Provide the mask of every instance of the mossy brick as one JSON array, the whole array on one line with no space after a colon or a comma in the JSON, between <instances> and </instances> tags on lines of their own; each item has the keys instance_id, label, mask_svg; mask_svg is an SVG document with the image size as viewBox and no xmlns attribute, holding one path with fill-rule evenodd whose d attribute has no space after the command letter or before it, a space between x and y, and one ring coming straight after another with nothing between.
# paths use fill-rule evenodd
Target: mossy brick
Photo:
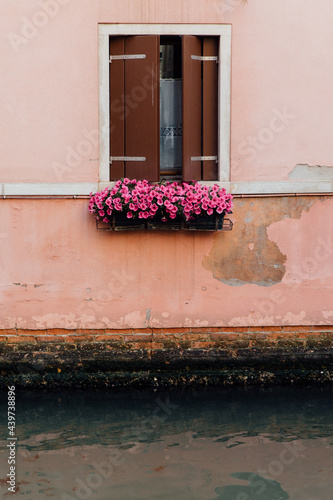
<instances>
[{"instance_id":1,"label":"mossy brick","mask_svg":"<svg viewBox=\"0 0 333 500\"><path fill-rule=\"evenodd\" d=\"M221 340L226 341L233 341L238 340L241 334L235 333L231 334L223 333L212 333L210 336L211 340L217 341Z\"/></svg>"},{"instance_id":2,"label":"mossy brick","mask_svg":"<svg viewBox=\"0 0 333 500\"><path fill-rule=\"evenodd\" d=\"M304 341L301 339L280 339L282 340L277 340L277 343L276 343L278 347L292 348L294 347L295 348L300 347L304 345Z\"/></svg>"},{"instance_id":3,"label":"mossy brick","mask_svg":"<svg viewBox=\"0 0 333 500\"><path fill-rule=\"evenodd\" d=\"M58 343L65 342L65 337L56 336L46 335L37 335L36 338L37 342L40 343L49 343L47 342Z\"/></svg>"},{"instance_id":4,"label":"mossy brick","mask_svg":"<svg viewBox=\"0 0 333 500\"><path fill-rule=\"evenodd\" d=\"M71 335L67 335L69 336L65 336L65 342L68 343L72 343L89 342L93 342L94 338L89 336Z\"/></svg>"},{"instance_id":5,"label":"mossy brick","mask_svg":"<svg viewBox=\"0 0 333 500\"><path fill-rule=\"evenodd\" d=\"M111 335L99 335L95 337L95 341L98 342L113 342L115 341L120 342L124 342L124 340L125 336L123 335L109 334Z\"/></svg>"},{"instance_id":6,"label":"mossy brick","mask_svg":"<svg viewBox=\"0 0 333 500\"><path fill-rule=\"evenodd\" d=\"M160 342L157 342L153 341L150 345L150 347L152 350L163 349L164 347L164 343Z\"/></svg>"},{"instance_id":7,"label":"mossy brick","mask_svg":"<svg viewBox=\"0 0 333 500\"><path fill-rule=\"evenodd\" d=\"M274 347L276 344L278 342L273 339L270 340L266 339L256 339L254 340L250 340L250 347L257 348L265 347L266 348Z\"/></svg>"},{"instance_id":8,"label":"mossy brick","mask_svg":"<svg viewBox=\"0 0 333 500\"><path fill-rule=\"evenodd\" d=\"M125 339L124 337L125 342L137 342L141 341L150 342L153 340L153 335L151 334L135 334L133 335L125 335Z\"/></svg>"},{"instance_id":9,"label":"mossy brick","mask_svg":"<svg viewBox=\"0 0 333 500\"><path fill-rule=\"evenodd\" d=\"M117 350L115 349L122 350L127 350L131 348L130 344L126 344L125 342L120 341L116 341L110 340L110 341L102 343L103 349L108 349Z\"/></svg>"},{"instance_id":10,"label":"mossy brick","mask_svg":"<svg viewBox=\"0 0 333 500\"><path fill-rule=\"evenodd\" d=\"M162 340L164 341L159 342L163 344L163 348L166 349L179 349L179 341L177 340Z\"/></svg>"},{"instance_id":11,"label":"mossy brick","mask_svg":"<svg viewBox=\"0 0 333 500\"><path fill-rule=\"evenodd\" d=\"M314 348L329 347L333 346L333 339L324 338L322 339L307 339L305 342L306 347Z\"/></svg>"},{"instance_id":12,"label":"mossy brick","mask_svg":"<svg viewBox=\"0 0 333 500\"><path fill-rule=\"evenodd\" d=\"M160 342L169 341L178 341L182 339L182 335L180 334L157 334L153 333L153 340L156 341Z\"/></svg>"},{"instance_id":13,"label":"mossy brick","mask_svg":"<svg viewBox=\"0 0 333 500\"><path fill-rule=\"evenodd\" d=\"M218 328L220 327L202 327L202 328L197 327L193 328L195 327L191 328L191 333L197 334L198 333L203 333L201 334L210 333L218 333L220 329Z\"/></svg>"},{"instance_id":14,"label":"mossy brick","mask_svg":"<svg viewBox=\"0 0 333 500\"><path fill-rule=\"evenodd\" d=\"M132 349L136 350L149 351L150 351L150 343L146 342L134 342L132 345Z\"/></svg>"},{"instance_id":15,"label":"mossy brick","mask_svg":"<svg viewBox=\"0 0 333 500\"><path fill-rule=\"evenodd\" d=\"M268 338L274 338L278 340L284 340L291 339L295 339L296 337L294 332L284 332L282 333L278 333L274 334L274 337L269 336Z\"/></svg>"},{"instance_id":16,"label":"mossy brick","mask_svg":"<svg viewBox=\"0 0 333 500\"><path fill-rule=\"evenodd\" d=\"M14 344L15 344L22 343L20 344L28 343L32 344L36 343L36 338L32 336L27 336L24 335L20 336L8 336L7 339L7 343Z\"/></svg>"},{"instance_id":17,"label":"mossy brick","mask_svg":"<svg viewBox=\"0 0 333 500\"><path fill-rule=\"evenodd\" d=\"M180 349L189 349L191 346L191 342L189 341L180 341L179 344Z\"/></svg>"},{"instance_id":18,"label":"mossy brick","mask_svg":"<svg viewBox=\"0 0 333 500\"><path fill-rule=\"evenodd\" d=\"M240 334L239 337L240 339L249 340L266 340L268 337L267 333L259 332L251 332L253 333L248 333Z\"/></svg>"},{"instance_id":19,"label":"mossy brick","mask_svg":"<svg viewBox=\"0 0 333 500\"><path fill-rule=\"evenodd\" d=\"M201 341L210 340L210 334L206 333L207 334L199 333L192 333L190 334L185 334L182 336L182 340L187 341Z\"/></svg>"},{"instance_id":20,"label":"mossy brick","mask_svg":"<svg viewBox=\"0 0 333 500\"><path fill-rule=\"evenodd\" d=\"M233 343L229 344L230 348L235 349L246 348L250 346L250 341L248 340L240 340L236 342L231 342Z\"/></svg>"},{"instance_id":21,"label":"mossy brick","mask_svg":"<svg viewBox=\"0 0 333 500\"><path fill-rule=\"evenodd\" d=\"M203 349L214 348L214 346L215 342L211 341L193 341L191 345L192 348L198 348Z\"/></svg>"}]
</instances>

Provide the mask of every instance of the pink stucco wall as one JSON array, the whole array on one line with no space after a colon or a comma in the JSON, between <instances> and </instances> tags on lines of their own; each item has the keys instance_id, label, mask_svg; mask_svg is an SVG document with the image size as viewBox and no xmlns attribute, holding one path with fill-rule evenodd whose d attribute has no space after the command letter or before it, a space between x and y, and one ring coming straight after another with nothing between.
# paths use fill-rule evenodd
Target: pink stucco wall
<instances>
[{"instance_id":1,"label":"pink stucco wall","mask_svg":"<svg viewBox=\"0 0 333 500\"><path fill-rule=\"evenodd\" d=\"M331 1L325 0L249 0L245 6L238 0L135 0L29 0L24 2L8 0L2 0L0 23L1 42L0 47L2 67L0 100L2 118L0 122L1 152L0 175L2 182L57 182L96 181L98 173L98 146L93 141L89 150L73 163L73 167L60 174L55 162L63 163L69 150L76 149L87 133L98 129L98 46L97 23L232 23L232 165L232 180L284 180L296 164L331 165L331 148L333 103L330 98L333 67L331 46L333 42ZM283 114L283 121L274 117Z\"/></svg>"},{"instance_id":2,"label":"pink stucco wall","mask_svg":"<svg viewBox=\"0 0 333 500\"><path fill-rule=\"evenodd\" d=\"M333 41L331 0L251 0L245 6L236 0L46 0L2 0L0 22L1 77L0 82L0 182L98 182L98 23L232 23L231 176L233 181L284 180L297 164L332 166L333 106L330 89L333 78L332 45ZM235 200L234 232L218 234L178 234L164 233L112 234L96 232L93 219L86 211L87 200L44 200L20 199L0 200L1 281L0 286L1 315L0 328L19 326L23 328L87 328L159 326L192 326L266 324L326 324L332 322L333 272L332 197L305 198L300 206L292 199L272 200L271 208L259 198ZM82 140L90 145L82 150ZM70 154L73 162L65 162ZM67 164L66 171L58 167Z\"/></svg>"},{"instance_id":3,"label":"pink stucco wall","mask_svg":"<svg viewBox=\"0 0 333 500\"><path fill-rule=\"evenodd\" d=\"M124 328L188 326L195 327L219 326L329 324L333 317L332 298L333 276L333 235L326 227L332 227L333 199L318 197L299 200L298 206L294 207L295 200L291 198L235 199L235 226L233 231L225 233L143 232L113 233L97 231L93 217L87 213L87 200L0 200L2 217L1 238L2 252L0 328ZM267 206L271 206L275 216L267 212ZM289 216L282 215L289 208Z\"/></svg>"}]
</instances>

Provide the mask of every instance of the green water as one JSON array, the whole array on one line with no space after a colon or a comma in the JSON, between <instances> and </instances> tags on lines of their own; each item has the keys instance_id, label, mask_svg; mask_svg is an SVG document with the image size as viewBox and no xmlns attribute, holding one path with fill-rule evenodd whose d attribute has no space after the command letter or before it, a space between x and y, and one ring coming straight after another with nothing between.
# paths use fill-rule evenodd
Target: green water
<instances>
[{"instance_id":1,"label":"green water","mask_svg":"<svg viewBox=\"0 0 333 500\"><path fill-rule=\"evenodd\" d=\"M17 494L7 491L8 456L7 401L7 392L0 392L1 407L0 418L0 491L3 499L14 498L32 499L156 500L333 500L333 388L325 386L313 387L290 387L177 390L133 391L92 391L38 392L18 391L16 397L16 476Z\"/></svg>"}]
</instances>

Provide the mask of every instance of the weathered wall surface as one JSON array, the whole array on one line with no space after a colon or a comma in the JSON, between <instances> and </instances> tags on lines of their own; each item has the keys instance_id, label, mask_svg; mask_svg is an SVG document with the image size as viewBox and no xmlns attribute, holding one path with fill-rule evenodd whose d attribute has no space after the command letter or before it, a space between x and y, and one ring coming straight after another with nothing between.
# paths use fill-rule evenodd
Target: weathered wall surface
<instances>
[{"instance_id":1,"label":"weathered wall surface","mask_svg":"<svg viewBox=\"0 0 333 500\"><path fill-rule=\"evenodd\" d=\"M333 122L333 102L331 98L333 33L331 0L250 0L243 6L236 0L139 0L35 0L23 1L2 0L0 23L1 86L0 99L0 183L55 182L98 182L98 23L232 23L232 122L231 131L232 181L269 181L318 178L321 172L331 178ZM134 233L111 234L96 231L93 218L87 213L87 199L0 199L0 206L0 329L97 329L186 327L191 328L258 325L323 325L332 323L333 262L332 208L333 200L329 195L235 198L234 229L231 233Z\"/></svg>"},{"instance_id":2,"label":"weathered wall surface","mask_svg":"<svg viewBox=\"0 0 333 500\"><path fill-rule=\"evenodd\" d=\"M49 329L54 328L130 328L183 326L190 327L261 325L313 325L328 324L332 321L333 251L332 219L333 198L318 196L288 197L236 198L233 218L235 222L233 231L212 233L186 232L100 232L96 230L94 219L87 211L87 200L4 199L0 201L1 214L1 328Z\"/></svg>"}]
</instances>

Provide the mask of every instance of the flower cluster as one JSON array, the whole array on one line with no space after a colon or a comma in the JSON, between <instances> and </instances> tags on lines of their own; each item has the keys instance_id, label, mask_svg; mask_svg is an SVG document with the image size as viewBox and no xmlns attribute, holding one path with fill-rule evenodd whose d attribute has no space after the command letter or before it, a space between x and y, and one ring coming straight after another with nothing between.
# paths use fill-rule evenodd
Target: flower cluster
<instances>
[{"instance_id":1,"label":"flower cluster","mask_svg":"<svg viewBox=\"0 0 333 500\"><path fill-rule=\"evenodd\" d=\"M129 218L149 219L158 218L163 222L184 215L187 221L201 215L228 214L232 209L232 195L226 193L225 189L217 185L209 186L192 181L187 183L167 182L162 182L155 184L150 183L146 180L138 180L125 178L116 182L114 187L105 189L99 193L91 194L89 206L90 213L95 214L96 219L108 223L112 220L112 213L123 212Z\"/></svg>"}]
</instances>

